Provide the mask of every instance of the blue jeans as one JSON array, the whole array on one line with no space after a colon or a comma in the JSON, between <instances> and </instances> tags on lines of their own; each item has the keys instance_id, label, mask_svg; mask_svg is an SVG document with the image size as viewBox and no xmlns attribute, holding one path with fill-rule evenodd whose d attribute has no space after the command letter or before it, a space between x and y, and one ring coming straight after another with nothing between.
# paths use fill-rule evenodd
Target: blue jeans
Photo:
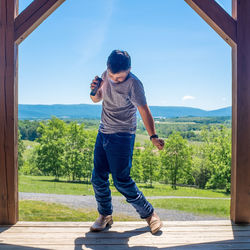
<instances>
[{"instance_id":1,"label":"blue jeans","mask_svg":"<svg viewBox=\"0 0 250 250\"><path fill-rule=\"evenodd\" d=\"M110 134L103 134L99 129L96 139L94 154L94 167L92 173L91 181L94 190L97 203L97 209L100 214L105 215L111 215L113 211L113 207L111 201L111 191L109 187L109 173L113 174L112 175L114 185L118 191L126 197L126 201L134 207L140 216L141 219L145 219L153 213L154 209L152 205L148 202L142 192L138 188L130 175L130 170L132 166L132 160L135 138L135 134L121 132Z\"/></svg>"}]
</instances>

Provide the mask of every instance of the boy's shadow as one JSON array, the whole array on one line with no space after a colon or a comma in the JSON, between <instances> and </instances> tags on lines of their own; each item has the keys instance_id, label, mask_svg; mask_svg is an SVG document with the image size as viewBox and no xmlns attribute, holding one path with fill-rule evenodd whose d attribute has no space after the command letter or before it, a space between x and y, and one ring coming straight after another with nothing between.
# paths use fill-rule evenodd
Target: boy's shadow
<instances>
[{"instance_id":1,"label":"boy's shadow","mask_svg":"<svg viewBox=\"0 0 250 250\"><path fill-rule=\"evenodd\" d=\"M104 249L105 245L107 245L106 248L111 250L122 249L120 250L129 249L137 250L146 249L158 249L157 247L149 246L131 246L131 248L128 244L130 236L131 237L132 237L149 232L148 226L143 227L129 230L122 232L110 231L112 230L109 229L113 227L107 226L106 229L100 232L92 232L90 231L85 234L85 237L79 237L75 239L75 250L81 250L86 248L90 249L99 250ZM156 234L152 235L152 237L156 237L159 236L163 233L160 229ZM158 240L155 238L156 242Z\"/></svg>"}]
</instances>

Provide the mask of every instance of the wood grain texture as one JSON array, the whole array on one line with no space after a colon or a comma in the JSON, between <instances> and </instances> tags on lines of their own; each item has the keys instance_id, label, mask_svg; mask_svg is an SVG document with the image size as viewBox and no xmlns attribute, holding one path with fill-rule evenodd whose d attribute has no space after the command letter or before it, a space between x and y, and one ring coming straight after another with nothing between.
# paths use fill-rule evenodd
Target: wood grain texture
<instances>
[{"instance_id":1,"label":"wood grain texture","mask_svg":"<svg viewBox=\"0 0 250 250\"><path fill-rule=\"evenodd\" d=\"M34 0L29 6L18 15L15 21L15 41L19 44L33 31L52 13L66 0Z\"/></svg>"},{"instance_id":2,"label":"wood grain texture","mask_svg":"<svg viewBox=\"0 0 250 250\"><path fill-rule=\"evenodd\" d=\"M236 222L250 222L250 48L249 44L250 38L250 0L233 0L232 5L232 14L235 19L237 19L237 47L233 48L232 55L232 124L232 186L231 191L232 195L231 204L231 218Z\"/></svg>"},{"instance_id":3,"label":"wood grain texture","mask_svg":"<svg viewBox=\"0 0 250 250\"><path fill-rule=\"evenodd\" d=\"M230 215L232 220L236 223L250 223L250 97L250 48L249 44L250 38L250 0L232 0L232 17L225 12L214 0L185 0L209 25L223 37L228 44L232 46L232 157L231 180L231 200Z\"/></svg>"},{"instance_id":4,"label":"wood grain texture","mask_svg":"<svg viewBox=\"0 0 250 250\"><path fill-rule=\"evenodd\" d=\"M237 41L236 22L215 0L185 0L209 25L232 47L236 45Z\"/></svg>"},{"instance_id":5,"label":"wood grain texture","mask_svg":"<svg viewBox=\"0 0 250 250\"><path fill-rule=\"evenodd\" d=\"M21 221L10 227L0 227L0 249L19 249L26 250L34 248L39 249L89 249L102 250L110 249L112 250L133 248L138 250L163 249L189 250L198 249L250 249L250 224L242 226L236 225L229 220L215 221L163 221L163 227L157 234L152 235L146 221L138 222L125 222L115 221L111 228L105 230L97 233L88 231L93 222L29 222Z\"/></svg>"},{"instance_id":6,"label":"wood grain texture","mask_svg":"<svg viewBox=\"0 0 250 250\"><path fill-rule=\"evenodd\" d=\"M18 220L18 42L20 42L26 37L47 17L59 6L66 0L35 0L18 16L18 0L0 0L0 224L15 224Z\"/></svg>"},{"instance_id":7,"label":"wood grain texture","mask_svg":"<svg viewBox=\"0 0 250 250\"><path fill-rule=\"evenodd\" d=\"M0 0L0 224L14 224L18 219L18 161L17 155L18 145L18 76L17 72L18 64L18 48L14 41L14 19L18 13L18 0Z\"/></svg>"}]
</instances>

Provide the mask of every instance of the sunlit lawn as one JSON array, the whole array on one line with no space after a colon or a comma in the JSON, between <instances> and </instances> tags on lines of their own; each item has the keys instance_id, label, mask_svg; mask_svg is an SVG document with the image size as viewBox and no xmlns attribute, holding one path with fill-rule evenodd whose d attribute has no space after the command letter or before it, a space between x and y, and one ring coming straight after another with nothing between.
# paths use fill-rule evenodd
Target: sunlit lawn
<instances>
[{"instance_id":1,"label":"sunlit lawn","mask_svg":"<svg viewBox=\"0 0 250 250\"><path fill-rule=\"evenodd\" d=\"M78 222L85 221L95 221L99 215L96 209L73 209L63 205L55 203L51 203L40 201L25 200L21 200L19 203L19 221L80 221ZM142 220L139 218L133 217L122 214L113 214L113 219L117 221L129 221Z\"/></svg>"},{"instance_id":2,"label":"sunlit lawn","mask_svg":"<svg viewBox=\"0 0 250 250\"><path fill-rule=\"evenodd\" d=\"M43 201L21 200L19 203L19 220L22 221L94 221L98 216L97 209L74 209L67 206L56 203L45 202ZM153 200L149 199L149 201L155 208L159 208L182 211L191 213L197 215L207 215L219 217L226 219L230 218L230 200L215 200L193 199L181 199L177 198L175 199L159 199ZM114 220L119 221L127 221L140 220L140 217L133 217L122 214L113 213ZM126 203L126 201L122 201L122 202Z\"/></svg>"},{"instance_id":3,"label":"sunlit lawn","mask_svg":"<svg viewBox=\"0 0 250 250\"><path fill-rule=\"evenodd\" d=\"M170 209L188 212L198 215L209 215L213 216L222 217L228 219L230 218L230 200L220 200L216 199L214 200L208 199L210 200L202 199L182 199L176 198L174 199L160 199L150 200L149 198L149 201L154 207L159 208Z\"/></svg>"},{"instance_id":4,"label":"sunlit lawn","mask_svg":"<svg viewBox=\"0 0 250 250\"><path fill-rule=\"evenodd\" d=\"M67 182L67 180L63 178L60 178L60 181L54 181L54 177L50 176L31 176L19 175L19 179L18 183L20 192L48 193L60 194L83 195L94 195L93 187L91 183L87 184L81 183L73 183ZM170 185L158 184L159 183L153 184L153 188L148 187L144 184L137 183L137 185L142 192L143 192L145 196L184 196L207 197L230 197L230 195L218 190L216 191L184 187L178 187L177 190L173 190ZM116 189L113 185L110 186L112 194L122 196Z\"/></svg>"}]
</instances>

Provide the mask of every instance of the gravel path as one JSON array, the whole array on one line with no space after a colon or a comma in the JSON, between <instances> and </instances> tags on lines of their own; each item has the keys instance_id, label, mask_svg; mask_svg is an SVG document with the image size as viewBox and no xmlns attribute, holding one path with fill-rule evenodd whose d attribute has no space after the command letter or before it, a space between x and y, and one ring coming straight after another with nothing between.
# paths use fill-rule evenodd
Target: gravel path
<instances>
[{"instance_id":1,"label":"gravel path","mask_svg":"<svg viewBox=\"0 0 250 250\"><path fill-rule=\"evenodd\" d=\"M19 200L37 200L42 201L59 203L67 206L73 208L88 208L97 209L97 204L94 196L88 195L83 196L79 195L67 195L55 194L37 193L33 193L19 192ZM201 216L195 215L191 213L183 212L175 210L169 210L165 209L155 208L155 210L159 216L163 220L174 221L197 220L221 220L226 218L217 217L213 216ZM112 196L113 215L118 214L123 214L137 218L141 218L132 205L126 202L126 198L122 196ZM229 198L217 198L195 197L168 196L154 196L152 197L148 196L145 198L150 199L175 198L187 198L210 199L231 199Z\"/></svg>"}]
</instances>

